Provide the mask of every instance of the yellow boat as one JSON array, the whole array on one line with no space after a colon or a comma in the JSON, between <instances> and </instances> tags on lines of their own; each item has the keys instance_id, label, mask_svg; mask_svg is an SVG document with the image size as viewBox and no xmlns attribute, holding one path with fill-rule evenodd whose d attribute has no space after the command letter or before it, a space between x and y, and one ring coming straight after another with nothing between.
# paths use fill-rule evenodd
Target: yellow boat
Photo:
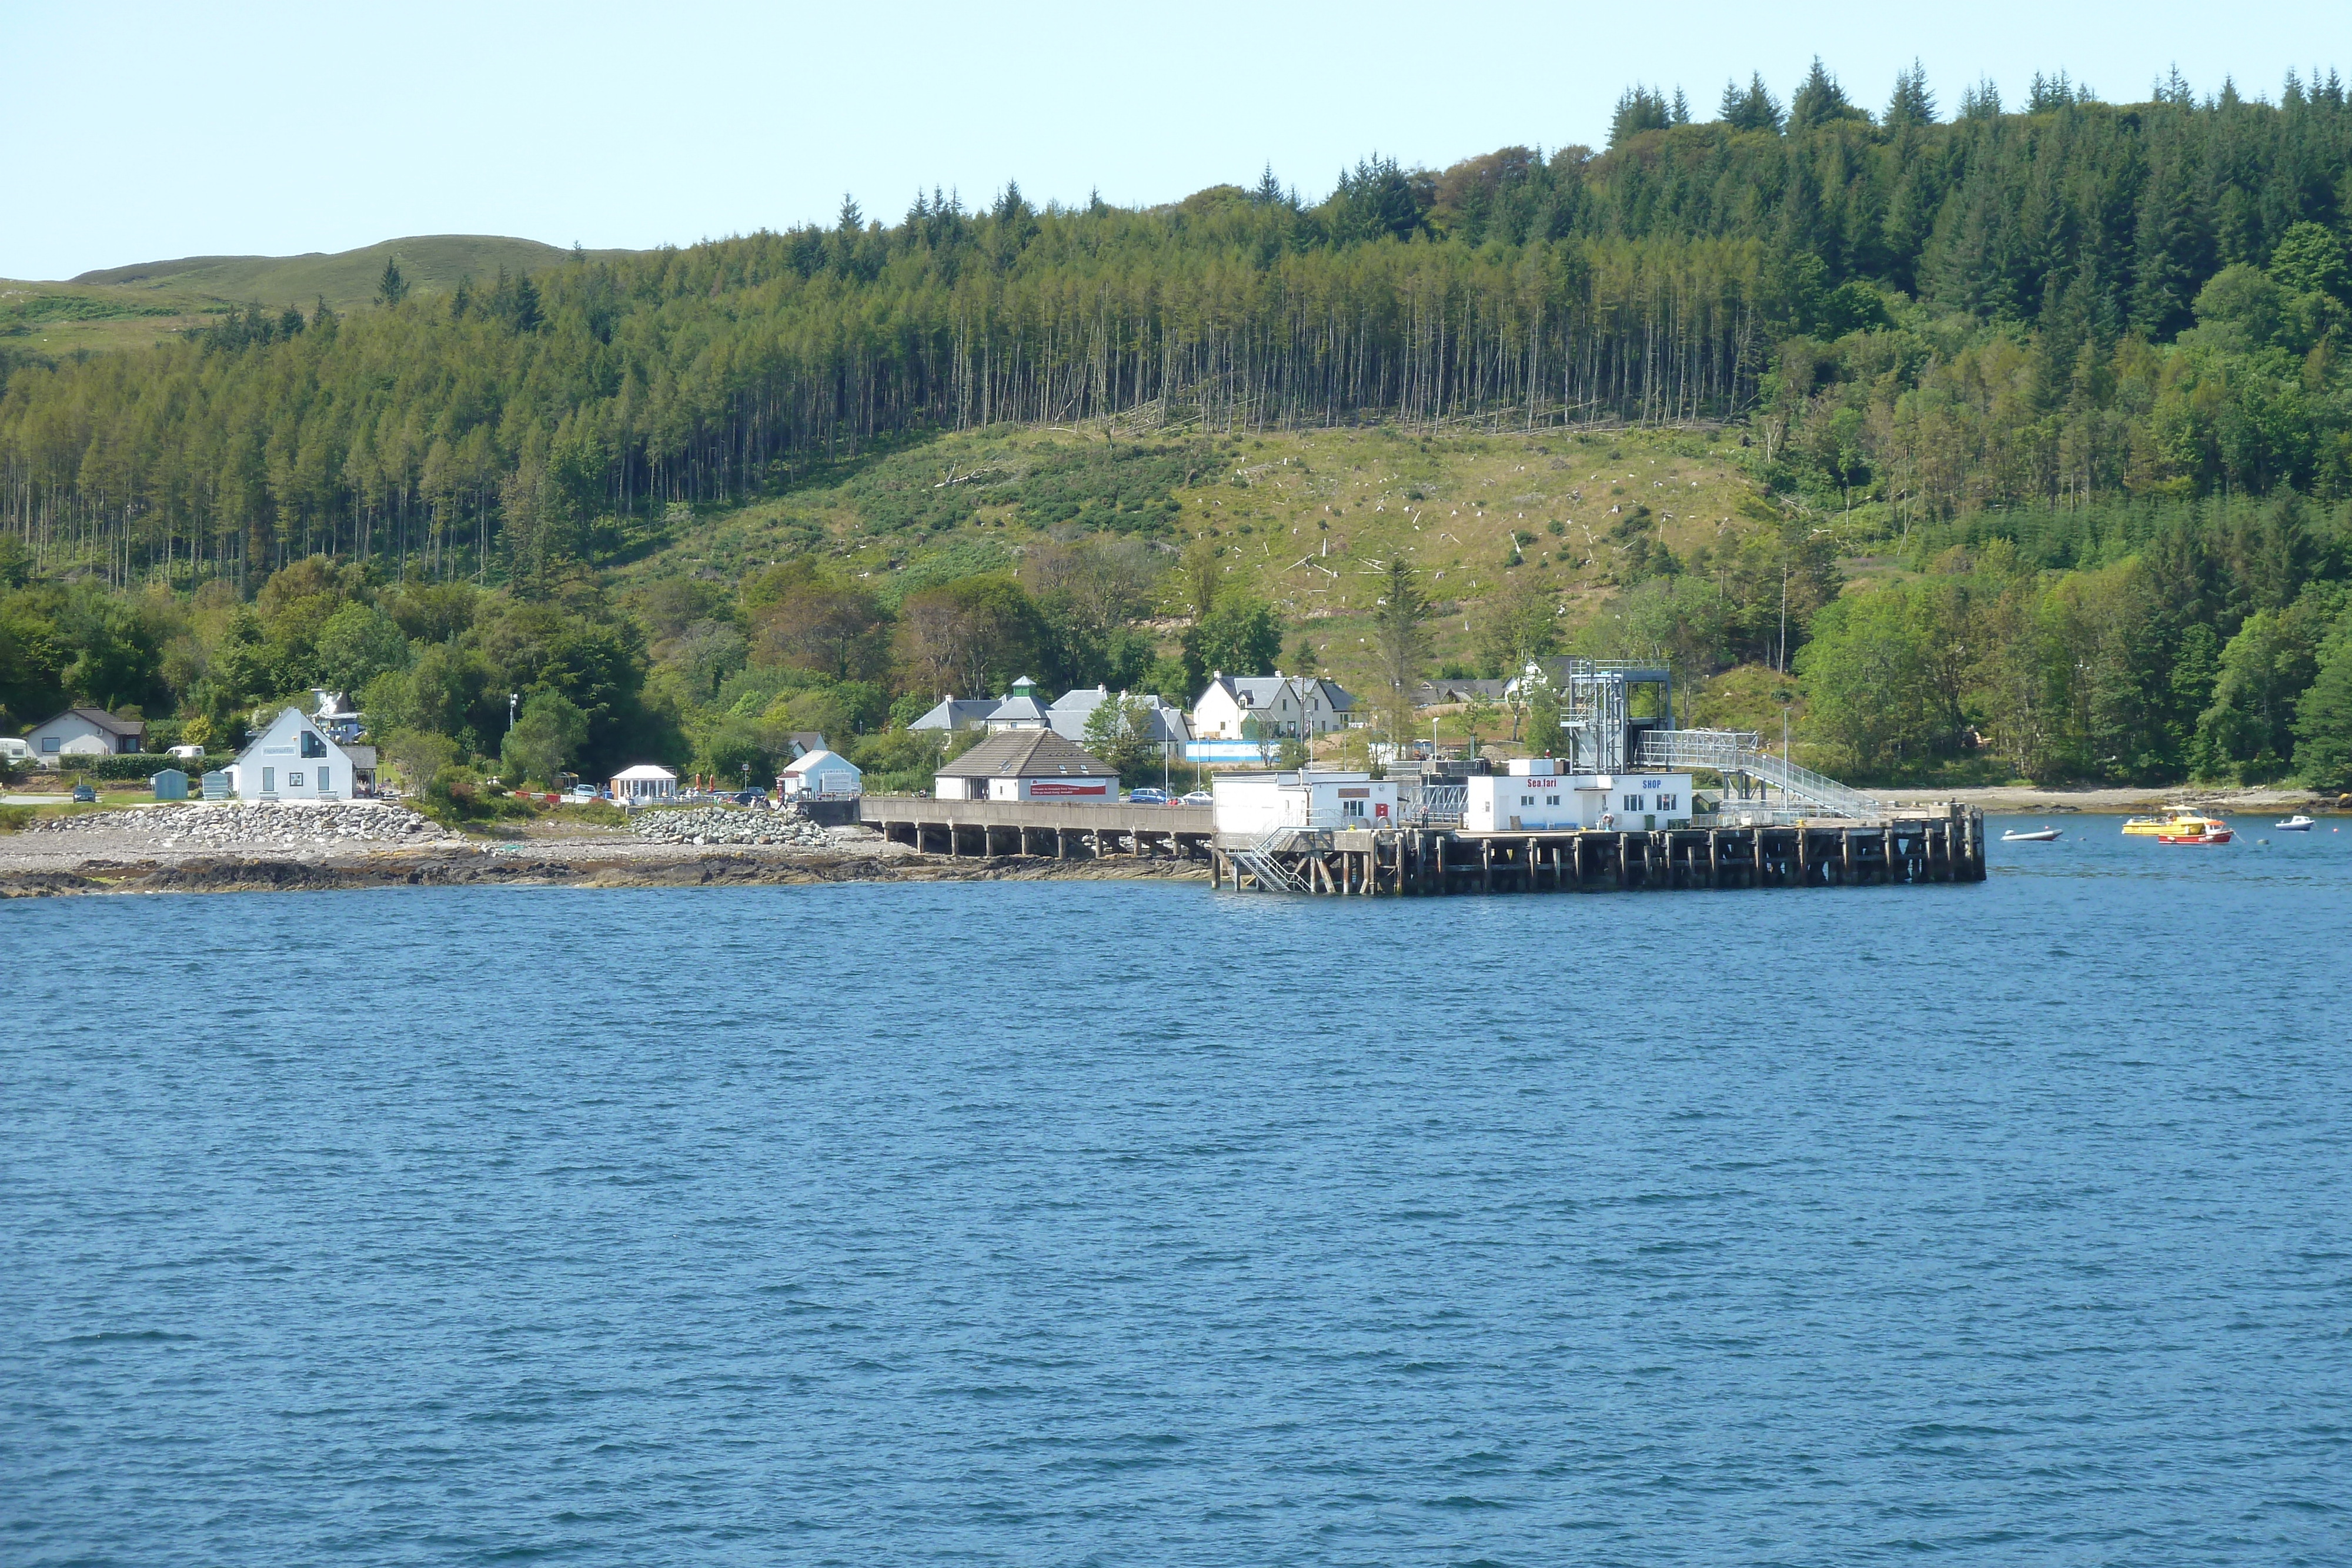
<instances>
[{"instance_id":1,"label":"yellow boat","mask_svg":"<svg viewBox=\"0 0 2352 1568\"><path fill-rule=\"evenodd\" d=\"M2198 838L2226 826L2220 821L2186 808L2174 808L2162 817L2134 817L2126 821L2121 831L2125 835L2167 838Z\"/></svg>"}]
</instances>

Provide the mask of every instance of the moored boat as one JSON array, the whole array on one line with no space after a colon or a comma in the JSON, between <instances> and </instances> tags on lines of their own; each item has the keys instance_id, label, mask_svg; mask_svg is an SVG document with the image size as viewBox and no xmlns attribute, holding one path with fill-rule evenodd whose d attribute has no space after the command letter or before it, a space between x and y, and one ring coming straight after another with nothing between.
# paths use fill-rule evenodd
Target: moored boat
<instances>
[{"instance_id":1,"label":"moored boat","mask_svg":"<svg viewBox=\"0 0 2352 1568\"><path fill-rule=\"evenodd\" d=\"M2200 813L2188 807L2170 807L2160 816L2131 817L2120 830L2124 835L2159 837L2200 831L2198 826L2208 820Z\"/></svg>"},{"instance_id":2,"label":"moored boat","mask_svg":"<svg viewBox=\"0 0 2352 1568\"><path fill-rule=\"evenodd\" d=\"M2046 826L2039 831L2008 831L2003 833L2001 842L2040 842L2053 841L2061 836L2061 830Z\"/></svg>"},{"instance_id":3,"label":"moored boat","mask_svg":"<svg viewBox=\"0 0 2352 1568\"><path fill-rule=\"evenodd\" d=\"M2315 825L2312 818L2305 814L2296 813L2274 824L2274 830L2284 831L2309 831Z\"/></svg>"},{"instance_id":4,"label":"moored boat","mask_svg":"<svg viewBox=\"0 0 2352 1568\"><path fill-rule=\"evenodd\" d=\"M2158 843L2165 844L2221 844L2231 842L2234 833L2224 821L2196 814L2186 814L2167 824L2167 831L2157 834Z\"/></svg>"}]
</instances>

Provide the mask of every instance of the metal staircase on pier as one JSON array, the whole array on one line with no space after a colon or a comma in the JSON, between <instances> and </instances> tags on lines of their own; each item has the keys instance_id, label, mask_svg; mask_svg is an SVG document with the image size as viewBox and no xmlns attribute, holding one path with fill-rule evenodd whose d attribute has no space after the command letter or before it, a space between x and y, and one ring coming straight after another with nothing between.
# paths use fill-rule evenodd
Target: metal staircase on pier
<instances>
[{"instance_id":1,"label":"metal staircase on pier","mask_svg":"<svg viewBox=\"0 0 2352 1568\"><path fill-rule=\"evenodd\" d=\"M1260 887L1292 893L1309 892L1307 884L1277 860L1276 855L1293 847L1297 836L1306 830L1294 827L1279 827L1255 840L1252 847L1231 852L1235 865L1250 873Z\"/></svg>"},{"instance_id":2,"label":"metal staircase on pier","mask_svg":"<svg viewBox=\"0 0 2352 1568\"><path fill-rule=\"evenodd\" d=\"M1642 768L1683 770L1704 768L1725 775L1744 774L1780 790L1784 800L1803 800L1829 814L1866 823L1883 821L1887 813L1883 802L1764 749L1756 732L1700 729L1649 731L1643 735L1634 761Z\"/></svg>"}]
</instances>

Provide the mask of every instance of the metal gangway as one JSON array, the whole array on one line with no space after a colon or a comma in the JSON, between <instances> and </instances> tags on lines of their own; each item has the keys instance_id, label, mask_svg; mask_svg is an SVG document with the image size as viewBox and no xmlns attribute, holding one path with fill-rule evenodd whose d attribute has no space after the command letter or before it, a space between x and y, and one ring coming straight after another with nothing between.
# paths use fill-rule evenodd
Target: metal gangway
<instances>
[{"instance_id":1,"label":"metal gangway","mask_svg":"<svg viewBox=\"0 0 2352 1568\"><path fill-rule=\"evenodd\" d=\"M1685 770L1706 768L1726 776L1744 775L1780 790L1784 800L1803 800L1831 815L1866 823L1883 821L1887 814L1883 803L1822 774L1795 764L1763 748L1758 732L1706 729L1652 730L1643 735L1634 761L1644 768Z\"/></svg>"},{"instance_id":2,"label":"metal gangway","mask_svg":"<svg viewBox=\"0 0 2352 1568\"><path fill-rule=\"evenodd\" d=\"M1308 830L1286 826L1278 827L1256 839L1250 848L1230 851L1234 863L1251 873L1260 887L1295 893L1309 892L1307 883L1281 862L1277 855L1293 848L1298 836Z\"/></svg>"}]
</instances>

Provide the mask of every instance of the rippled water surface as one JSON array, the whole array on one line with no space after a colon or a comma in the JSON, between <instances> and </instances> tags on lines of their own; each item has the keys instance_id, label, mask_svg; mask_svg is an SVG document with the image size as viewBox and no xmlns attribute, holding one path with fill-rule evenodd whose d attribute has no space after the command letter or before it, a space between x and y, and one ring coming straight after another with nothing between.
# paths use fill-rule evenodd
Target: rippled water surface
<instances>
[{"instance_id":1,"label":"rippled water surface","mask_svg":"<svg viewBox=\"0 0 2352 1568\"><path fill-rule=\"evenodd\" d=\"M2000 846L1983 886L1340 902L1101 883L602 892L483 890L24 902L0 906L11 1022L0 1048L0 1558L15 1563L2314 1563L2352 1561L2352 1156L2347 1144L2352 831L2189 850L2119 840L2113 819L2068 818L2059 844Z\"/></svg>"}]
</instances>

